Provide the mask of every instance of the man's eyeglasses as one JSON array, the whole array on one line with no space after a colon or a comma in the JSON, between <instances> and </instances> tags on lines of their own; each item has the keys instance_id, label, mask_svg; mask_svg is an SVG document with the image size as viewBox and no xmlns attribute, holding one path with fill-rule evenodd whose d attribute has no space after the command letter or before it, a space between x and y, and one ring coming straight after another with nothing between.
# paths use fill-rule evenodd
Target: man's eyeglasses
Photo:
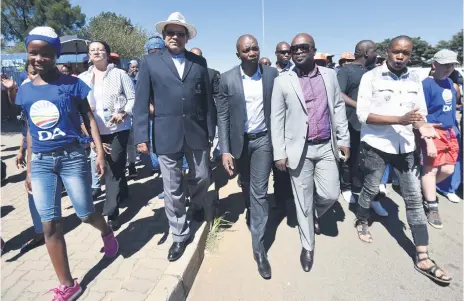
<instances>
[{"instance_id":1,"label":"man's eyeglasses","mask_svg":"<svg viewBox=\"0 0 464 301\"><path fill-rule=\"evenodd\" d=\"M254 46L252 47L248 47L242 50L243 53L249 53L250 51L259 52L260 50L259 46Z\"/></svg>"},{"instance_id":2,"label":"man's eyeglasses","mask_svg":"<svg viewBox=\"0 0 464 301\"><path fill-rule=\"evenodd\" d=\"M278 50L280 51L275 51L278 53L283 55L290 54L291 54L291 50Z\"/></svg>"},{"instance_id":3,"label":"man's eyeglasses","mask_svg":"<svg viewBox=\"0 0 464 301\"><path fill-rule=\"evenodd\" d=\"M169 30L165 32L167 36L172 37L176 36L182 38L186 36L186 32L171 31Z\"/></svg>"},{"instance_id":4,"label":"man's eyeglasses","mask_svg":"<svg viewBox=\"0 0 464 301\"><path fill-rule=\"evenodd\" d=\"M307 44L298 44L296 45L292 45L290 48L291 53L293 54L297 54L298 50L301 50L302 53L308 53L314 48L311 45Z\"/></svg>"}]
</instances>

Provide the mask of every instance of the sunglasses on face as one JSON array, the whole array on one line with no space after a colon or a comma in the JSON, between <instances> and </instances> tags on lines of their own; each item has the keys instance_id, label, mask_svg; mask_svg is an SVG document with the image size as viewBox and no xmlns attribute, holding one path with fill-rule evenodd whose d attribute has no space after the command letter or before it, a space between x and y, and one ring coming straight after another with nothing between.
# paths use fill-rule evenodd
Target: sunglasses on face
<instances>
[{"instance_id":1,"label":"sunglasses on face","mask_svg":"<svg viewBox=\"0 0 464 301\"><path fill-rule=\"evenodd\" d=\"M277 51L277 53L284 55L289 54L291 54L291 50L279 50L281 51Z\"/></svg>"},{"instance_id":2,"label":"sunglasses on face","mask_svg":"<svg viewBox=\"0 0 464 301\"><path fill-rule=\"evenodd\" d=\"M301 50L302 53L308 53L314 48L311 45L307 44L298 44L296 45L292 45L290 48L290 52L293 54L295 54L299 51L297 50Z\"/></svg>"},{"instance_id":3,"label":"sunglasses on face","mask_svg":"<svg viewBox=\"0 0 464 301\"><path fill-rule=\"evenodd\" d=\"M182 38L186 36L186 33L185 32L181 32L168 30L168 31L165 32L167 36L172 37L176 36Z\"/></svg>"},{"instance_id":4,"label":"sunglasses on face","mask_svg":"<svg viewBox=\"0 0 464 301\"><path fill-rule=\"evenodd\" d=\"M257 52L261 49L257 46L252 46L254 47L248 47L241 51L244 53L249 53L251 51Z\"/></svg>"}]
</instances>

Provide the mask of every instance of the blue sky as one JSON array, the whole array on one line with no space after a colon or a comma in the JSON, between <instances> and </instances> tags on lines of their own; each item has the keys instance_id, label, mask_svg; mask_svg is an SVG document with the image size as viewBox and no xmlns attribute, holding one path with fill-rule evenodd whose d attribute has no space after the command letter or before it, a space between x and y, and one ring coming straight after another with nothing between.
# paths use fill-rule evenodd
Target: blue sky
<instances>
[{"instance_id":1,"label":"blue sky","mask_svg":"<svg viewBox=\"0 0 464 301\"><path fill-rule=\"evenodd\" d=\"M155 34L155 22L167 19L170 13L177 11L181 12L189 22L197 28L198 36L187 44L187 48L198 47L202 49L209 66L222 72L226 71L239 63L235 55L235 44L238 37L246 33L253 34L258 40L261 47L261 56L269 57L274 65L275 57L274 52L276 44L281 41L290 42L297 33L304 32L313 35L318 51L339 54L346 51L353 51L356 43L363 39L371 39L377 41L403 34L420 37L433 44L443 39L448 39L462 28L463 13L462 0L435 1L431 0L416 0L402 1L398 0L382 1L348 1L334 0L328 1L292 0L264 0L265 24L264 22L265 39L263 44L262 31L261 0L237 0L233 1L205 0L150 1L146 0L71 0L72 5L80 5L87 18L97 15L103 11L111 11L128 17L135 23Z\"/></svg>"}]
</instances>

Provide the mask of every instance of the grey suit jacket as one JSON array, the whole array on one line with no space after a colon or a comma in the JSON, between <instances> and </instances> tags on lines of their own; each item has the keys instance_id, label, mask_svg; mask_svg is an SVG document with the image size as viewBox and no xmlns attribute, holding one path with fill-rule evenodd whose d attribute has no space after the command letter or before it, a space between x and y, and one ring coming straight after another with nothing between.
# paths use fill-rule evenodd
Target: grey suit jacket
<instances>
[{"instance_id":1,"label":"grey suit jacket","mask_svg":"<svg viewBox=\"0 0 464 301\"><path fill-rule=\"evenodd\" d=\"M220 148L222 153L230 153L235 159L239 159L242 153L245 129L245 123L247 119L247 115L243 84L239 65L221 75L219 90L219 94L216 101L218 124L218 132ZM278 72L275 68L264 66L260 66L262 75L263 95L263 105L266 125L270 137L270 127L271 99L274 82L274 79L278 76Z\"/></svg>"},{"instance_id":2,"label":"grey suit jacket","mask_svg":"<svg viewBox=\"0 0 464 301\"><path fill-rule=\"evenodd\" d=\"M275 79L274 88L272 95L271 116L271 134L275 161L287 158L288 162L289 168L296 169L302 157L305 144L307 140L308 116L305 100L299 81L297 74L292 70L281 75ZM345 110L345 104L343 100L335 71L331 69L323 67L318 67L323 78L325 84L330 114L331 128L332 133L331 138L332 149L335 157L339 161L338 145L350 147L350 139Z\"/></svg>"}]
</instances>

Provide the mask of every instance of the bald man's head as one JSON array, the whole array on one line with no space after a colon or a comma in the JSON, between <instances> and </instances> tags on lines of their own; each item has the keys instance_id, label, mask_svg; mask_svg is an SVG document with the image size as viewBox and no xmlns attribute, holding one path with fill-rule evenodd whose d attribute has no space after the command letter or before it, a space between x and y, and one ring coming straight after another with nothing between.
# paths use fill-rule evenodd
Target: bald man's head
<instances>
[{"instance_id":1,"label":"bald man's head","mask_svg":"<svg viewBox=\"0 0 464 301\"><path fill-rule=\"evenodd\" d=\"M314 65L314 56L316 51L314 39L311 35L305 33L301 33L296 35L292 41L291 49L292 53L292 58L296 66L303 70L311 70Z\"/></svg>"},{"instance_id":2,"label":"bald man's head","mask_svg":"<svg viewBox=\"0 0 464 301\"><path fill-rule=\"evenodd\" d=\"M365 66L369 66L375 64L377 55L377 50L376 43L371 40L363 40L359 42L358 42L355 47L355 58L358 60L365 59Z\"/></svg>"},{"instance_id":3,"label":"bald man's head","mask_svg":"<svg viewBox=\"0 0 464 301\"><path fill-rule=\"evenodd\" d=\"M271 66L272 64L269 58L265 57L263 57L259 60L259 64L267 66Z\"/></svg>"},{"instance_id":4,"label":"bald man's head","mask_svg":"<svg viewBox=\"0 0 464 301\"><path fill-rule=\"evenodd\" d=\"M376 44L373 41L369 40L363 40L359 42L358 42L355 47L355 58L362 57L369 48L374 48Z\"/></svg>"},{"instance_id":5,"label":"bald man's head","mask_svg":"<svg viewBox=\"0 0 464 301\"><path fill-rule=\"evenodd\" d=\"M198 48L193 48L189 51L199 56L202 56L202 50Z\"/></svg>"},{"instance_id":6,"label":"bald man's head","mask_svg":"<svg viewBox=\"0 0 464 301\"><path fill-rule=\"evenodd\" d=\"M241 43L246 40L251 40L256 42L256 44L258 44L256 39L253 35L247 34L240 36L237 41L236 46L237 52L239 52L240 43Z\"/></svg>"},{"instance_id":7,"label":"bald man's head","mask_svg":"<svg viewBox=\"0 0 464 301\"><path fill-rule=\"evenodd\" d=\"M276 52L282 50L282 48L287 48L287 46L289 50L290 46L287 42L283 41L279 43L276 46Z\"/></svg>"},{"instance_id":8,"label":"bald man's head","mask_svg":"<svg viewBox=\"0 0 464 301\"><path fill-rule=\"evenodd\" d=\"M409 44L413 45L413 41L412 38L406 35L401 35L396 37L391 40L388 48L391 49L394 45L394 44L399 42L401 41L405 41L407 43L411 43Z\"/></svg>"},{"instance_id":9,"label":"bald man's head","mask_svg":"<svg viewBox=\"0 0 464 301\"><path fill-rule=\"evenodd\" d=\"M260 55L260 50L256 38L251 35L247 34L239 37L236 44L237 50L237 56L242 62L242 64L258 64L259 59Z\"/></svg>"},{"instance_id":10,"label":"bald man's head","mask_svg":"<svg viewBox=\"0 0 464 301\"><path fill-rule=\"evenodd\" d=\"M293 45L304 44L308 44L313 48L315 48L315 42L312 36L308 34L304 33L299 33L301 34L296 35L292 41L292 47Z\"/></svg>"},{"instance_id":11,"label":"bald man's head","mask_svg":"<svg viewBox=\"0 0 464 301\"><path fill-rule=\"evenodd\" d=\"M277 60L277 64L281 66L282 68L286 66L290 60L291 58L290 46L288 43L283 41L277 44L275 53Z\"/></svg>"}]
</instances>

